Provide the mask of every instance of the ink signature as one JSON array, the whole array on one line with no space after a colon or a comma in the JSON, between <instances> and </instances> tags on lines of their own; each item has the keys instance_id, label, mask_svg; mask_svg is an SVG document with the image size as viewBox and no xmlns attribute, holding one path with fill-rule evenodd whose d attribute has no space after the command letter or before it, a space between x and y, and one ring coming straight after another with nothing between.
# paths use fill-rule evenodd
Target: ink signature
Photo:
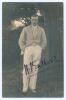
<instances>
[{"instance_id":1,"label":"ink signature","mask_svg":"<svg viewBox=\"0 0 66 100\"><path fill-rule=\"evenodd\" d=\"M45 59L41 60L40 64L36 65L32 64L34 63L32 62L31 61L29 65L27 65L24 64L25 71L26 75L29 75L30 73L30 76L34 75L34 73L32 73L32 67L35 66L35 70L39 69L37 68L43 68L41 67L42 65L46 66L53 63L59 63L61 61L55 57L57 56L52 56L54 57L49 58L49 60L48 60ZM38 72L44 71L42 70ZM29 68L28 66L29 66L31 67Z\"/></svg>"}]
</instances>

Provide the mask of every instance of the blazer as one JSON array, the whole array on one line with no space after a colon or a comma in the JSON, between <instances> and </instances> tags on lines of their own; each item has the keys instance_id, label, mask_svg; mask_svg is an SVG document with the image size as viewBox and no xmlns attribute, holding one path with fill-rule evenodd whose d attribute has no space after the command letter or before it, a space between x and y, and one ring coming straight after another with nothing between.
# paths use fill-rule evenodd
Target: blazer
<instances>
[{"instance_id":1,"label":"blazer","mask_svg":"<svg viewBox=\"0 0 66 100\"><path fill-rule=\"evenodd\" d=\"M24 28L23 29L21 33L19 38L19 42L18 42L21 50L24 51L26 47L27 47L34 44L34 42L37 46L38 44L42 49L46 49L45 48L47 44L47 41L45 32L43 28L37 25L35 29L36 30L34 30L32 25L30 25Z\"/></svg>"}]
</instances>

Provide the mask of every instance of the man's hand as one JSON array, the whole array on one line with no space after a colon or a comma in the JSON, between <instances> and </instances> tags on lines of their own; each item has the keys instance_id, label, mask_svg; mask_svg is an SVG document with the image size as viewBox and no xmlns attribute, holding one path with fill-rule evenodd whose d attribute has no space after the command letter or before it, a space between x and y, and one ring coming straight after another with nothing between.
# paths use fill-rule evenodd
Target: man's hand
<instances>
[{"instance_id":1,"label":"man's hand","mask_svg":"<svg viewBox=\"0 0 66 100\"><path fill-rule=\"evenodd\" d=\"M23 53L25 52L21 51L21 55L25 54Z\"/></svg>"}]
</instances>

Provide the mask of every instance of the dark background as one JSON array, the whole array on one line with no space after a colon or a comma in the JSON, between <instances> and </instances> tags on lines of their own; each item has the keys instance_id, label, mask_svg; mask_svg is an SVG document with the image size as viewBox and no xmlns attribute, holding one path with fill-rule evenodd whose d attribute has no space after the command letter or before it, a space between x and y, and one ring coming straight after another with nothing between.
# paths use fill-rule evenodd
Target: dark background
<instances>
[{"instance_id":1,"label":"dark background","mask_svg":"<svg viewBox=\"0 0 66 100\"><path fill-rule=\"evenodd\" d=\"M14 3L15 2L5 3L5 1L2 5L2 96L5 97L63 97L64 94L63 93L64 89L63 88L64 79L63 74L64 76L63 68L64 70L63 63L63 4L62 2L48 3ZM10 24L10 21L17 18L24 16L24 17L31 16L35 9L33 8L36 8L40 10L42 15L42 18L40 18L40 24L45 30L47 38L47 47L44 53L44 56L47 61L50 59L51 59L49 64L43 65L42 66L40 69L41 70L38 75L38 79L37 86L38 92L35 94L34 94L29 91L25 96L22 92L22 76L21 72L22 68L22 62L23 57L20 56L20 50L18 44L19 37L22 30L22 28L17 29L12 31L7 29ZM30 8L30 11L28 12L27 8ZM55 59L52 58L55 57Z\"/></svg>"}]
</instances>

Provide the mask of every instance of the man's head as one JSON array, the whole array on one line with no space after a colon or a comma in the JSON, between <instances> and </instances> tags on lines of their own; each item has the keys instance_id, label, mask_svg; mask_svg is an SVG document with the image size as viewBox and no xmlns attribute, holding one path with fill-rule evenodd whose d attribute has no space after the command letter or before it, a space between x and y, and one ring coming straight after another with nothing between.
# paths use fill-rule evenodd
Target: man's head
<instances>
[{"instance_id":1,"label":"man's head","mask_svg":"<svg viewBox=\"0 0 66 100\"><path fill-rule=\"evenodd\" d=\"M31 15L31 23L34 27L35 26L38 24L38 16L37 15L33 15L32 17Z\"/></svg>"}]
</instances>

